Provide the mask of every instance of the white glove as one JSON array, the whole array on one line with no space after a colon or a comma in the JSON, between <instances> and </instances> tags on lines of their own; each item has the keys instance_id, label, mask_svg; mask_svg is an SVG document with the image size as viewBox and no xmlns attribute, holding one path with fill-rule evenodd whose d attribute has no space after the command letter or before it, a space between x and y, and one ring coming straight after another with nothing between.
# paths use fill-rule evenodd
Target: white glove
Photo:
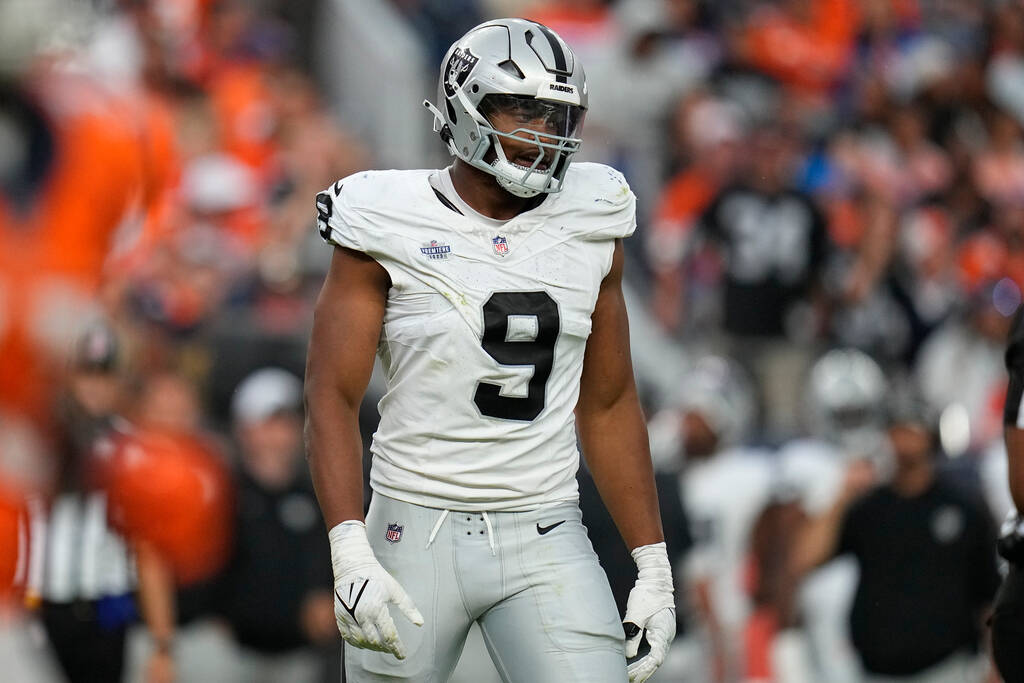
<instances>
[{"instance_id":1,"label":"white glove","mask_svg":"<svg viewBox=\"0 0 1024 683\"><path fill-rule=\"evenodd\" d=\"M650 647L648 654L629 665L627 669L630 683L641 683L647 680L663 662L676 631L674 589L670 565L667 555L665 542L637 547L631 553L638 569L637 580L628 597L624 625L626 636L625 653L628 660L637 655L641 639L645 633Z\"/></svg>"},{"instance_id":2,"label":"white glove","mask_svg":"<svg viewBox=\"0 0 1024 683\"><path fill-rule=\"evenodd\" d=\"M339 630L345 641L357 647L390 653L399 659L405 659L406 653L388 609L388 603L394 603L415 626L422 626L424 619L400 584L382 567L375 557L367 539L365 525L362 521L350 520L338 524L328 532L335 582L335 614Z\"/></svg>"}]
</instances>

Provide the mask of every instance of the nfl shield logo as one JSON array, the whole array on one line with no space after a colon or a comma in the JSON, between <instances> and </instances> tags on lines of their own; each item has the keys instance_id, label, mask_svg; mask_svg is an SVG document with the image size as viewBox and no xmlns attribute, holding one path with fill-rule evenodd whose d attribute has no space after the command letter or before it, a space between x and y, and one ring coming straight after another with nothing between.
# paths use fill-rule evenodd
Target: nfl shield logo
<instances>
[{"instance_id":1,"label":"nfl shield logo","mask_svg":"<svg viewBox=\"0 0 1024 683\"><path fill-rule=\"evenodd\" d=\"M505 236L498 235L493 238L492 239L493 248L496 254L500 256L506 256L509 252L509 248L507 240Z\"/></svg>"},{"instance_id":2,"label":"nfl shield logo","mask_svg":"<svg viewBox=\"0 0 1024 683\"><path fill-rule=\"evenodd\" d=\"M392 543L396 543L400 541L402 536L404 526L400 525L397 522L392 524L388 524L386 534L386 540Z\"/></svg>"}]
</instances>

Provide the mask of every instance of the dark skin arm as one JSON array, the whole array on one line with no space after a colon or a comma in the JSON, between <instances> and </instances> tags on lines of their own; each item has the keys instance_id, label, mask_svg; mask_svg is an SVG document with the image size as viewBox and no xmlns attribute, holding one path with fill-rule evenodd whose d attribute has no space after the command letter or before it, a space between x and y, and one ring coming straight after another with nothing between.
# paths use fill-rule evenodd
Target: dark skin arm
<instances>
[{"instance_id":1,"label":"dark skin arm","mask_svg":"<svg viewBox=\"0 0 1024 683\"><path fill-rule=\"evenodd\" d=\"M358 422L359 408L371 375L377 346L381 332L390 279L385 269L368 255L339 246L334 252L331 265L316 305L306 367L305 390L306 418L305 430L306 452L317 497L328 529L345 520L363 520L363 491L362 446Z\"/></svg>"},{"instance_id":2,"label":"dark skin arm","mask_svg":"<svg viewBox=\"0 0 1024 683\"><path fill-rule=\"evenodd\" d=\"M1013 502L1018 511L1024 510L1024 429L1008 426L1004 430L1005 443L1007 452L1009 486Z\"/></svg>"},{"instance_id":3,"label":"dark skin arm","mask_svg":"<svg viewBox=\"0 0 1024 683\"><path fill-rule=\"evenodd\" d=\"M592 318L592 331L587 343L576 418L584 455L602 499L629 549L664 541L645 422L633 375L629 340L628 321L621 287L624 259L621 243L616 242L611 270L603 281Z\"/></svg>"},{"instance_id":4,"label":"dark skin arm","mask_svg":"<svg viewBox=\"0 0 1024 683\"><path fill-rule=\"evenodd\" d=\"M171 649L176 627L176 612L175 581L171 568L152 545L144 542L137 542L135 548L138 576L138 598L143 619L156 646L146 664L146 680L152 683L168 683L174 679L174 663Z\"/></svg>"}]
</instances>

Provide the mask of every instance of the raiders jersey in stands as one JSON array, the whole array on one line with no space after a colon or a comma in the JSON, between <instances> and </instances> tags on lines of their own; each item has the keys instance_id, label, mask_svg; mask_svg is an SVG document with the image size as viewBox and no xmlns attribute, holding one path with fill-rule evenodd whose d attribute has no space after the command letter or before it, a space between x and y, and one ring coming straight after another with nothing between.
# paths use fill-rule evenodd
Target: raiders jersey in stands
<instances>
[{"instance_id":1,"label":"raiders jersey in stands","mask_svg":"<svg viewBox=\"0 0 1024 683\"><path fill-rule=\"evenodd\" d=\"M772 195L740 184L722 190L704 213L700 225L701 234L720 248L724 262L724 330L737 336L776 337L784 334L793 305L805 296L825 261L828 241L824 220L808 197L799 192L787 190Z\"/></svg>"}]
</instances>

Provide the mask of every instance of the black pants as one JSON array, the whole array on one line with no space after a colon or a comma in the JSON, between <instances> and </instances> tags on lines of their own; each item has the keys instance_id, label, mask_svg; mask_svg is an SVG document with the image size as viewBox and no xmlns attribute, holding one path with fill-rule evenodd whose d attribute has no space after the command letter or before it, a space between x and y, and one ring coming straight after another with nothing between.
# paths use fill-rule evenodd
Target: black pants
<instances>
[{"instance_id":1,"label":"black pants","mask_svg":"<svg viewBox=\"0 0 1024 683\"><path fill-rule=\"evenodd\" d=\"M44 603L41 612L42 620L52 647L65 676L70 683L120 683L123 674L126 633L125 627L105 628L98 621L94 604L89 602L70 603Z\"/></svg>"},{"instance_id":2,"label":"black pants","mask_svg":"<svg viewBox=\"0 0 1024 683\"><path fill-rule=\"evenodd\" d=\"M1009 573L996 596L991 624L993 654L998 670L1006 683L1024 683L1024 568L1011 564Z\"/></svg>"}]
</instances>

